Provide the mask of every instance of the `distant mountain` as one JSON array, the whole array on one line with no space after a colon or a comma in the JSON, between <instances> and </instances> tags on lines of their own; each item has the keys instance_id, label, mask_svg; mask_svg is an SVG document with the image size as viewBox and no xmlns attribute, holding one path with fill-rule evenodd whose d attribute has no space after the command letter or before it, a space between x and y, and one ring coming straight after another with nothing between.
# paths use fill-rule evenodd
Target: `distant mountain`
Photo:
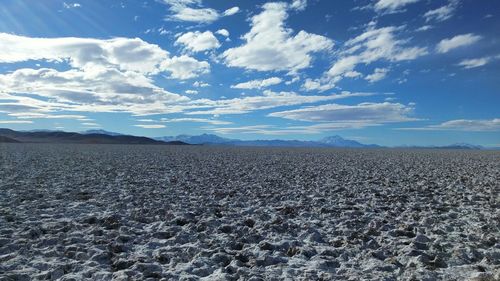
<instances>
[{"instance_id":1,"label":"distant mountain","mask_svg":"<svg viewBox=\"0 0 500 281\"><path fill-rule=\"evenodd\" d=\"M412 146L410 145L398 146L398 148L408 148L427 149L459 149L472 150L476 150L485 149L485 147L479 145L475 145L466 143L454 143L456 144L437 146L433 145L429 146ZM488 148L491 149L495 149L493 148Z\"/></svg>"},{"instance_id":2,"label":"distant mountain","mask_svg":"<svg viewBox=\"0 0 500 281\"><path fill-rule=\"evenodd\" d=\"M203 134L201 135L194 136L188 135L168 136L155 138L156 140L165 141L180 141L191 144L217 144L228 143L234 140L225 138L212 134Z\"/></svg>"},{"instance_id":3,"label":"distant mountain","mask_svg":"<svg viewBox=\"0 0 500 281\"><path fill-rule=\"evenodd\" d=\"M282 140L278 139L272 140L244 140L224 138L213 134L204 134L196 136L187 135L169 136L155 138L156 140L167 141L175 141L173 140L182 141L191 144L219 145L236 146L257 146L280 147L350 147L354 148L356 147L360 148L365 147L380 147L376 145L365 145L353 140L345 139L339 136L335 136L327 137L319 141Z\"/></svg>"},{"instance_id":4,"label":"distant mountain","mask_svg":"<svg viewBox=\"0 0 500 281\"><path fill-rule=\"evenodd\" d=\"M91 130L87 130L79 133L87 135L90 134L100 134L112 136L117 136L124 135L119 133L113 132L112 132L100 129L95 129Z\"/></svg>"},{"instance_id":5,"label":"distant mountain","mask_svg":"<svg viewBox=\"0 0 500 281\"><path fill-rule=\"evenodd\" d=\"M443 148L460 149L484 149L484 147L479 145L475 145L466 143L456 143L454 144L440 147Z\"/></svg>"},{"instance_id":6,"label":"distant mountain","mask_svg":"<svg viewBox=\"0 0 500 281\"><path fill-rule=\"evenodd\" d=\"M358 142L354 140L345 139L337 135L333 136L331 136L323 138L318 142L326 144L329 146L336 147L353 147L351 148L360 147L380 147L380 146L372 144L363 144Z\"/></svg>"},{"instance_id":7,"label":"distant mountain","mask_svg":"<svg viewBox=\"0 0 500 281\"><path fill-rule=\"evenodd\" d=\"M9 129L0 129L0 143L13 142L42 143L74 143L97 144L152 144L159 145L163 144L180 145L192 144L196 145L241 146L274 147L325 147L348 148L383 148L382 146L371 144L364 144L353 140L345 139L337 135L326 137L320 140L316 141L284 140L277 139L271 140L244 140L224 138L213 134L168 136L160 137L153 139L145 137L141 137L121 134L102 130L90 130L79 133L43 130L25 131L16 131ZM481 146L464 143L458 143L454 144L441 146L400 146L397 148L445 149L487 149Z\"/></svg>"},{"instance_id":8,"label":"distant mountain","mask_svg":"<svg viewBox=\"0 0 500 281\"><path fill-rule=\"evenodd\" d=\"M0 136L7 140L12 140L25 143L71 143L94 144L153 144L157 145L168 144L172 144L181 145L186 143L178 141L166 142L155 140L150 138L125 135L114 136L103 134L85 134L57 131L44 131L26 132L16 131L9 129L0 129Z\"/></svg>"}]
</instances>

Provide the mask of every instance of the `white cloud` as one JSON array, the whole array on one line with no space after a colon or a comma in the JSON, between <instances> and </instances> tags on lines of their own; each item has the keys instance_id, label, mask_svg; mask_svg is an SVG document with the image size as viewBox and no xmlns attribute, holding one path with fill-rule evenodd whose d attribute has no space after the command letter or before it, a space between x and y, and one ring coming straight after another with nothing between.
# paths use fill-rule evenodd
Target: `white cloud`
<instances>
[{"instance_id":1,"label":"white cloud","mask_svg":"<svg viewBox=\"0 0 500 281\"><path fill-rule=\"evenodd\" d=\"M198 94L198 91L194 90L186 90L185 93L190 95L194 95Z\"/></svg>"},{"instance_id":2,"label":"white cloud","mask_svg":"<svg viewBox=\"0 0 500 281\"><path fill-rule=\"evenodd\" d=\"M306 91L316 91L323 92L331 89L335 87L335 83L339 81L341 77L338 77L334 79L323 79L325 80L317 79L313 79L307 78L301 88Z\"/></svg>"},{"instance_id":3,"label":"white cloud","mask_svg":"<svg viewBox=\"0 0 500 281\"><path fill-rule=\"evenodd\" d=\"M459 0L450 0L449 4L433 10L427 11L424 15L426 22L433 21L441 22L450 19L453 15L457 8L459 3Z\"/></svg>"},{"instance_id":4,"label":"white cloud","mask_svg":"<svg viewBox=\"0 0 500 281\"><path fill-rule=\"evenodd\" d=\"M307 6L307 0L293 0L292 5L291 3L291 8L300 11L305 10L305 9Z\"/></svg>"},{"instance_id":5,"label":"white cloud","mask_svg":"<svg viewBox=\"0 0 500 281\"><path fill-rule=\"evenodd\" d=\"M33 123L33 121L25 120L0 120L0 124L29 124Z\"/></svg>"},{"instance_id":6,"label":"white cloud","mask_svg":"<svg viewBox=\"0 0 500 281\"><path fill-rule=\"evenodd\" d=\"M241 114L259 110L274 108L284 106L288 106L334 100L358 96L370 96L374 94L370 93L355 93L343 92L342 94L330 95L318 95L314 96L310 95L307 96L298 94L294 92L274 92L269 90L265 90L262 96L248 96L241 98L225 99L213 101L211 100L198 100L190 102L195 109L205 107L205 110L197 110L184 113L190 115L203 115L226 114Z\"/></svg>"},{"instance_id":7,"label":"white cloud","mask_svg":"<svg viewBox=\"0 0 500 281\"><path fill-rule=\"evenodd\" d=\"M162 118L161 121L164 122L189 122L206 123L214 125L227 125L232 124L232 122L220 120L213 119L195 118L176 118L170 119Z\"/></svg>"},{"instance_id":8,"label":"white cloud","mask_svg":"<svg viewBox=\"0 0 500 281\"><path fill-rule=\"evenodd\" d=\"M187 7L183 7L182 9L175 11L176 12L171 18L176 20L192 22L206 23L210 23L216 20L220 17L219 13L216 10L208 8L195 9Z\"/></svg>"},{"instance_id":9,"label":"white cloud","mask_svg":"<svg viewBox=\"0 0 500 281\"><path fill-rule=\"evenodd\" d=\"M81 4L79 3L69 3L63 2L63 7L67 9L78 8L82 7L81 6Z\"/></svg>"},{"instance_id":10,"label":"white cloud","mask_svg":"<svg viewBox=\"0 0 500 281\"><path fill-rule=\"evenodd\" d=\"M224 11L223 15L226 16L230 16L235 14L239 12L239 7L233 7L231 8L230 8Z\"/></svg>"},{"instance_id":11,"label":"white cloud","mask_svg":"<svg viewBox=\"0 0 500 281\"><path fill-rule=\"evenodd\" d=\"M424 25L414 31L416 31L421 32L429 30L433 28L433 26L431 25Z\"/></svg>"},{"instance_id":12,"label":"white cloud","mask_svg":"<svg viewBox=\"0 0 500 281\"><path fill-rule=\"evenodd\" d=\"M87 127L100 127L100 125L96 123L88 122L85 122L83 123L80 124Z\"/></svg>"},{"instance_id":13,"label":"white cloud","mask_svg":"<svg viewBox=\"0 0 500 281\"><path fill-rule=\"evenodd\" d=\"M409 40L405 39L398 39L395 34L403 28L393 26L380 28L376 28L371 24L366 31L360 35L347 41L344 45L344 50L339 52L337 61L332 66L320 79L308 79L303 86L304 89L309 91L314 90L324 91L333 88L341 80L346 77L354 78L361 75L355 69L358 64L369 64L378 61L398 62L401 61L413 60L428 53L426 47L411 47L407 46Z\"/></svg>"},{"instance_id":14,"label":"white cloud","mask_svg":"<svg viewBox=\"0 0 500 281\"><path fill-rule=\"evenodd\" d=\"M21 113L17 112L19 113L11 113L7 115L14 117L15 117L19 119L73 119L81 121L92 121L92 119L86 118L88 117L82 115L60 114L54 115L56 114L36 113L23 113L25 112Z\"/></svg>"},{"instance_id":15,"label":"white cloud","mask_svg":"<svg viewBox=\"0 0 500 281\"><path fill-rule=\"evenodd\" d=\"M234 127L212 128L205 128L205 130L217 132L215 133L220 134L232 134L236 133L251 134L266 134L266 132L270 132L271 131L267 129L273 128L272 126L268 125L254 125L250 126L242 126Z\"/></svg>"},{"instance_id":16,"label":"white cloud","mask_svg":"<svg viewBox=\"0 0 500 281\"><path fill-rule=\"evenodd\" d=\"M225 29L220 29L216 31L216 34L223 35L221 36L228 37L229 35L229 31Z\"/></svg>"},{"instance_id":17,"label":"white cloud","mask_svg":"<svg viewBox=\"0 0 500 281\"><path fill-rule=\"evenodd\" d=\"M343 76L346 77L350 78L354 78L358 77L362 75L360 72L354 71L347 71L349 72L345 72Z\"/></svg>"},{"instance_id":18,"label":"white cloud","mask_svg":"<svg viewBox=\"0 0 500 281\"><path fill-rule=\"evenodd\" d=\"M463 67L467 69L479 67L483 66L495 60L496 60L500 59L500 55L495 55L497 56L489 56L480 58L470 59L466 59L461 61L458 65Z\"/></svg>"},{"instance_id":19,"label":"white cloud","mask_svg":"<svg viewBox=\"0 0 500 281\"><path fill-rule=\"evenodd\" d=\"M480 67L485 65L491 61L491 57L482 57L484 58L466 59L461 61L458 65L463 67L467 69Z\"/></svg>"},{"instance_id":20,"label":"white cloud","mask_svg":"<svg viewBox=\"0 0 500 281\"><path fill-rule=\"evenodd\" d=\"M345 45L348 49L343 53L343 57L333 65L329 72L330 76L336 76L347 72L353 70L356 65L361 63L368 64L380 60L386 60L391 62L395 62L415 59L428 53L425 47L409 47L405 46L408 40L404 39L396 39L396 32L402 29L393 26L375 29L371 27L361 35L347 41Z\"/></svg>"},{"instance_id":21,"label":"white cloud","mask_svg":"<svg viewBox=\"0 0 500 281\"><path fill-rule=\"evenodd\" d=\"M5 94L8 100L14 100L16 107L11 106L7 111L14 114L19 106L24 107L23 113L45 113L63 110L70 111L93 112L128 112L139 114L150 112L169 112L170 105L189 100L188 98L166 91L154 85L152 80L136 72L129 71L121 72L115 69L105 68L96 68L84 71L75 69L64 71L59 71L42 67L41 69L18 69L11 73L0 75L0 90L11 94ZM0 102L0 111L9 103ZM29 97L24 95L29 93Z\"/></svg>"},{"instance_id":22,"label":"white cloud","mask_svg":"<svg viewBox=\"0 0 500 281\"><path fill-rule=\"evenodd\" d=\"M383 103L363 103L355 105L350 105L330 104L306 107L292 110L272 113L269 116L301 121L318 122L339 122L343 123L350 122L359 122L376 124L411 121L417 120L408 116L414 111L413 105L405 105L398 103L393 103L385 102Z\"/></svg>"},{"instance_id":23,"label":"white cloud","mask_svg":"<svg viewBox=\"0 0 500 281\"><path fill-rule=\"evenodd\" d=\"M293 77L291 80L285 82L286 85L290 85L296 82L300 81L300 77L298 76Z\"/></svg>"},{"instance_id":24,"label":"white cloud","mask_svg":"<svg viewBox=\"0 0 500 281\"><path fill-rule=\"evenodd\" d=\"M365 79L370 82L373 83L381 80L384 79L389 71L389 69L385 68L376 68L372 74L366 76Z\"/></svg>"},{"instance_id":25,"label":"white cloud","mask_svg":"<svg viewBox=\"0 0 500 281\"><path fill-rule=\"evenodd\" d=\"M292 29L284 27L284 23L288 16L287 10L291 7L287 4L279 1L279 3L268 3L263 6L263 12L252 17L251 22L251 30L243 36L245 43L244 45L226 50L222 56L228 66L237 67L261 71L284 71L295 72L301 69L309 67L313 58L311 54L316 52L332 50L333 42L326 37L301 31L294 35Z\"/></svg>"},{"instance_id":26,"label":"white cloud","mask_svg":"<svg viewBox=\"0 0 500 281\"><path fill-rule=\"evenodd\" d=\"M374 4L374 9L377 11L382 11L395 12L401 9L406 5L418 2L420 0L379 0Z\"/></svg>"},{"instance_id":27,"label":"white cloud","mask_svg":"<svg viewBox=\"0 0 500 281\"><path fill-rule=\"evenodd\" d=\"M74 68L81 69L92 76L94 72L102 71L106 68L115 68L124 72L135 72L143 74L156 74L161 71L169 71L173 73L172 78L186 79L195 77L199 74L209 73L209 64L184 55L180 57L169 58L169 53L156 45L148 43L138 38L133 39L127 38L117 38L106 40L82 38L33 38L8 34L0 32L0 63L12 63L33 60L41 60L62 62L66 61Z\"/></svg>"},{"instance_id":28,"label":"white cloud","mask_svg":"<svg viewBox=\"0 0 500 281\"><path fill-rule=\"evenodd\" d=\"M0 112L12 113L41 114L48 116L55 116L54 112L62 111L83 112L127 112L140 115L156 113L169 113L182 111L181 103L189 101L187 97L172 93L156 85L153 76L164 72L171 73L168 78L189 79L210 72L209 62L199 61L186 55L170 58L168 52L155 45L136 38L116 38L107 40L86 38L36 38L0 33L0 63L13 63L35 61L59 62L64 70L58 70L51 68L42 68L34 69L26 68L16 69L9 73L0 74Z\"/></svg>"},{"instance_id":29,"label":"white cloud","mask_svg":"<svg viewBox=\"0 0 500 281\"><path fill-rule=\"evenodd\" d=\"M259 89L278 84L282 83L282 79L277 77L272 77L267 79L261 80L252 80L247 82L241 83L234 85L231 86L231 88L242 89Z\"/></svg>"},{"instance_id":30,"label":"white cloud","mask_svg":"<svg viewBox=\"0 0 500 281\"><path fill-rule=\"evenodd\" d=\"M171 15L167 16L166 20L172 20L192 22L201 23L210 23L215 21L224 16L228 16L236 14L240 9L237 7L233 7L228 9L221 14L217 10L210 8L204 8L201 0L163 0L164 3L170 6Z\"/></svg>"},{"instance_id":31,"label":"white cloud","mask_svg":"<svg viewBox=\"0 0 500 281\"><path fill-rule=\"evenodd\" d=\"M137 124L133 126L138 127L146 129L157 129L166 128L166 126L165 125L157 124Z\"/></svg>"},{"instance_id":32,"label":"white cloud","mask_svg":"<svg viewBox=\"0 0 500 281\"><path fill-rule=\"evenodd\" d=\"M440 124L434 125L430 125L426 127L403 128L399 128L399 130L437 130L437 131L441 130L448 131L446 130L457 131L470 131L474 132L493 131L500 131L500 118L496 118L489 120L478 120L464 119L452 120L444 122Z\"/></svg>"},{"instance_id":33,"label":"white cloud","mask_svg":"<svg viewBox=\"0 0 500 281\"><path fill-rule=\"evenodd\" d=\"M201 81L195 81L193 84L194 87L209 87L210 85L211 84Z\"/></svg>"},{"instance_id":34,"label":"white cloud","mask_svg":"<svg viewBox=\"0 0 500 281\"><path fill-rule=\"evenodd\" d=\"M154 73L158 72L158 67L161 62L168 58L168 52L153 44L150 44L138 38L115 38L107 40L69 37L65 38L35 38L13 35L4 33L0 33L0 63L10 63L21 62L31 60L43 60L60 62L67 61L73 68L90 68L96 65L100 66L113 67L126 71L134 71L144 73Z\"/></svg>"},{"instance_id":35,"label":"white cloud","mask_svg":"<svg viewBox=\"0 0 500 281\"><path fill-rule=\"evenodd\" d=\"M439 42L436 47L436 50L440 53L446 53L453 49L460 47L467 46L471 45L479 41L482 37L478 35L475 35L471 33L467 34L464 34L455 36L451 38L444 39Z\"/></svg>"},{"instance_id":36,"label":"white cloud","mask_svg":"<svg viewBox=\"0 0 500 281\"><path fill-rule=\"evenodd\" d=\"M364 122L353 121L351 122L321 123L312 125L302 126L294 126L280 127L269 125L255 125L247 126L229 127L209 128L205 128L205 130L213 131L219 134L250 134L273 135L316 134L338 130L353 129L359 129L372 126L377 126L380 124L375 124Z\"/></svg>"},{"instance_id":37,"label":"white cloud","mask_svg":"<svg viewBox=\"0 0 500 281\"><path fill-rule=\"evenodd\" d=\"M203 32L204 33L197 31L193 32L189 32L185 33L178 37L175 43L176 45L181 44L185 45L186 49L191 50L189 51L197 52L209 50L219 48L220 44L216 37L215 37L211 31L207 31Z\"/></svg>"},{"instance_id":38,"label":"white cloud","mask_svg":"<svg viewBox=\"0 0 500 281\"><path fill-rule=\"evenodd\" d=\"M194 78L200 75L205 74L210 72L210 66L208 62L203 61L199 61L191 57L184 55L177 57L178 56L166 60L162 62L161 67L162 70L171 72L171 77L177 79L182 79L182 80Z\"/></svg>"}]
</instances>

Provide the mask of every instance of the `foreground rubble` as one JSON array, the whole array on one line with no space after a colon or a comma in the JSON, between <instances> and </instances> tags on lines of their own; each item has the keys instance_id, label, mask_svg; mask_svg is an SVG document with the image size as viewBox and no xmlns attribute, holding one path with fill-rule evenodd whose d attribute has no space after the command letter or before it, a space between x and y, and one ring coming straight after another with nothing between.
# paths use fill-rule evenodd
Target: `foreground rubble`
<instances>
[{"instance_id":1,"label":"foreground rubble","mask_svg":"<svg viewBox=\"0 0 500 281\"><path fill-rule=\"evenodd\" d=\"M500 201L499 197L500 153L488 151L291 149L94 145L3 144L0 148L0 280L353 280L500 280Z\"/></svg>"}]
</instances>

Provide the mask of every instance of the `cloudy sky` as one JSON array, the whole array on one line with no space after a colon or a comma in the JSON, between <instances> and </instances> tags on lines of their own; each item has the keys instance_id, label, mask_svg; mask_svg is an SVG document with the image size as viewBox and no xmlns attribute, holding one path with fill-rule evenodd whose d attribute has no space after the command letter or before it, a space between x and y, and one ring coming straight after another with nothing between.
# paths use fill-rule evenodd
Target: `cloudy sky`
<instances>
[{"instance_id":1,"label":"cloudy sky","mask_svg":"<svg viewBox=\"0 0 500 281\"><path fill-rule=\"evenodd\" d=\"M0 6L0 126L19 130L48 129L71 131L98 129L148 136L213 133L226 137L246 139L316 139L336 134L363 142L386 145L415 144L423 145L462 142L500 147L500 2L496 0L360 0L356 1L296 0L281 2L251 1L189 0L108 1L94 0L64 1L2 0Z\"/></svg>"}]
</instances>

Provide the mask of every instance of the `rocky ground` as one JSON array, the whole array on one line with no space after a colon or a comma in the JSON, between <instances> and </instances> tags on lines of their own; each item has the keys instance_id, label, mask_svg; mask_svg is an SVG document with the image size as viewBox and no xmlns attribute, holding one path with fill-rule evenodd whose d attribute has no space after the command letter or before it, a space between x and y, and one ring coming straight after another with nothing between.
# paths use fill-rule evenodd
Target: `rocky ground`
<instances>
[{"instance_id":1,"label":"rocky ground","mask_svg":"<svg viewBox=\"0 0 500 281\"><path fill-rule=\"evenodd\" d=\"M500 280L500 152L484 151L291 149L100 145L0 144L0 280L468 280Z\"/></svg>"}]
</instances>

